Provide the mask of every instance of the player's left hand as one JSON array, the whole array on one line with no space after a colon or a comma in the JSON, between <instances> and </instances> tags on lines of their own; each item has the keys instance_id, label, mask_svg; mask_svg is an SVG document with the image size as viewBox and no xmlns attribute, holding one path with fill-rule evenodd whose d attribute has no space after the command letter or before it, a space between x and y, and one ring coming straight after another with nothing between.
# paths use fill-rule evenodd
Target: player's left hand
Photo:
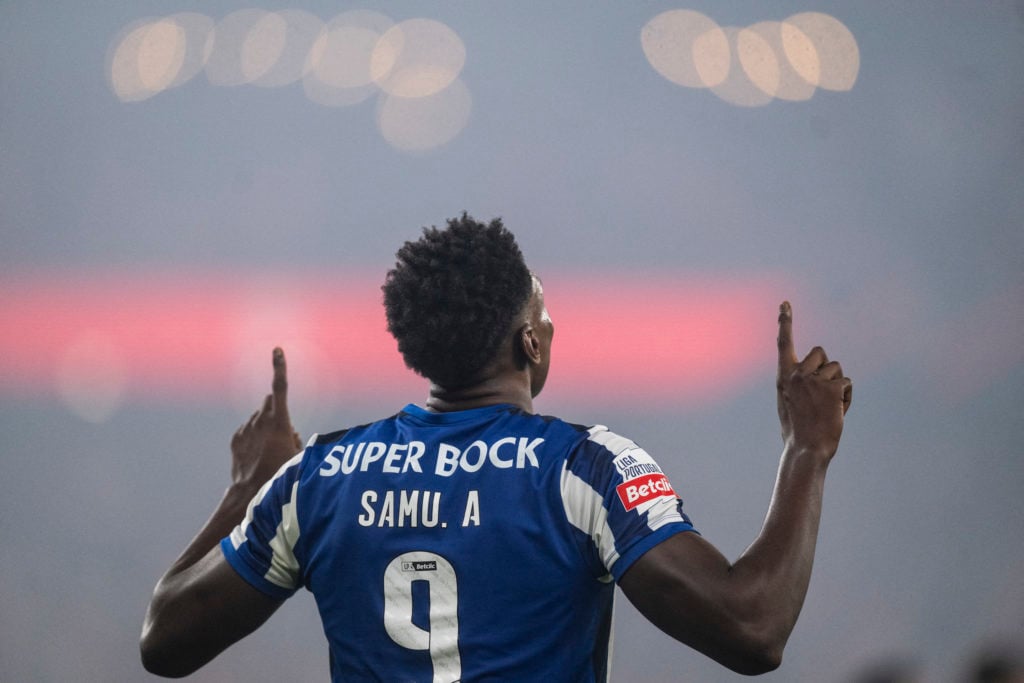
<instances>
[{"instance_id":1,"label":"player's left hand","mask_svg":"<svg viewBox=\"0 0 1024 683\"><path fill-rule=\"evenodd\" d=\"M829 359L824 349L819 346L814 347L802 361L798 360L793 341L793 323L792 308L788 301L780 305L778 347L777 403L784 443L798 449L822 454L828 460L836 453L843 430L844 420L852 399L852 380L844 374L840 363Z\"/></svg>"},{"instance_id":2,"label":"player's left hand","mask_svg":"<svg viewBox=\"0 0 1024 683\"><path fill-rule=\"evenodd\" d=\"M232 465L232 480L233 484L260 487L288 460L303 448L302 440L291 424L287 403L287 366L282 348L274 348L272 357L273 371L272 392L265 397L262 407L253 414L250 419L237 430L231 439Z\"/></svg>"}]
</instances>

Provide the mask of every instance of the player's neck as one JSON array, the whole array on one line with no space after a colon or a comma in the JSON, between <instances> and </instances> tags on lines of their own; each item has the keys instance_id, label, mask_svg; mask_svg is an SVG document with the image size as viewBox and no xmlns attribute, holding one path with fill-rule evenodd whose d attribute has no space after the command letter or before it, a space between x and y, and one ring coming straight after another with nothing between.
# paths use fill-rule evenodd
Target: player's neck
<instances>
[{"instance_id":1,"label":"player's neck","mask_svg":"<svg viewBox=\"0 0 1024 683\"><path fill-rule=\"evenodd\" d=\"M433 412L451 412L502 404L511 404L527 412L533 413L532 398L528 381L524 383L517 377L495 376L469 386L456 389L449 389L438 384L431 383L429 396L426 402L426 408Z\"/></svg>"}]
</instances>

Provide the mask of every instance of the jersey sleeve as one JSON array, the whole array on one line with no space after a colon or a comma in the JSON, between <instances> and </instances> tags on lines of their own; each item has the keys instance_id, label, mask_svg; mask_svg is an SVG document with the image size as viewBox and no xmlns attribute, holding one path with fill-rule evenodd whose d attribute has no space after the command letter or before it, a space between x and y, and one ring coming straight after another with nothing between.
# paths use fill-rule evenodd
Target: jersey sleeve
<instances>
[{"instance_id":1,"label":"jersey sleeve","mask_svg":"<svg viewBox=\"0 0 1024 683\"><path fill-rule=\"evenodd\" d=\"M281 467L278 471L258 492L249 504L244 520L220 543L226 561L252 586L269 596L281 599L289 598L301 585L300 568L294 550L300 534L296 504L303 453L299 453Z\"/></svg>"},{"instance_id":2,"label":"jersey sleeve","mask_svg":"<svg viewBox=\"0 0 1024 683\"><path fill-rule=\"evenodd\" d=\"M631 440L609 431L604 426L596 426L588 430L588 437L567 460L562 471L561 488L563 504L570 523L590 539L592 551L596 553L601 565L616 582L636 560L653 547L674 534L695 530L691 521L683 511L683 502L653 458Z\"/></svg>"}]
</instances>

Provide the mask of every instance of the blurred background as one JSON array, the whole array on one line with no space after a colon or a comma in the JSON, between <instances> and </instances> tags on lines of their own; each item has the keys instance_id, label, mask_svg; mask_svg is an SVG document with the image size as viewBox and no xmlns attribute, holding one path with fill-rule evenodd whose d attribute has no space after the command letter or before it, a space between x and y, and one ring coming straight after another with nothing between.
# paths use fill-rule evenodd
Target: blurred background
<instances>
[{"instance_id":1,"label":"blurred background","mask_svg":"<svg viewBox=\"0 0 1024 683\"><path fill-rule=\"evenodd\" d=\"M858 681L895 662L905 681L965 681L979 655L994 648L1017 654L1024 629L1024 470L1019 396L1024 385L1024 2L635 2L380 2L372 4L112 1L100 3L0 1L0 380L0 681L145 681L136 642L152 586L211 512L229 480L229 437L269 389L271 347L281 343L289 355L293 420L303 436L375 419L426 397L425 384L405 369L384 327L379 286L399 244L465 210L481 221L501 215L541 278L557 329L552 374L535 408L576 422L605 424L639 442L662 464L699 529L728 556L737 557L760 529L780 451L773 385L777 302L792 300L799 351L821 343L856 382L843 444L830 471L814 577L782 668L765 681ZM266 626L191 678L197 681L327 680L327 652L313 601L305 592L292 599ZM613 674L616 681L732 681L740 678L662 635L621 599L617 609Z\"/></svg>"}]
</instances>

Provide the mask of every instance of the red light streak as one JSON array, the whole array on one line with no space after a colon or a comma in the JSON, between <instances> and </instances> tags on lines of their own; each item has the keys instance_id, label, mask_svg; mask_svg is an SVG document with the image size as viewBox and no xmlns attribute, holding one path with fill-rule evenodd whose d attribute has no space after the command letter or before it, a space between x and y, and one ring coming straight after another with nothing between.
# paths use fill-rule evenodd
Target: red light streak
<instances>
[{"instance_id":1,"label":"red light streak","mask_svg":"<svg viewBox=\"0 0 1024 683\"><path fill-rule=\"evenodd\" d=\"M342 388L349 397L361 391L395 400L420 400L423 382L404 367L394 342L385 329L378 275L288 272L270 277L247 274L203 272L72 274L51 272L5 277L0 305L0 393L45 396L56 394L55 375L70 347L85 335L102 338L118 353L128 378L126 391L138 397L222 401L239 379L241 356L268 355L272 345L315 350L290 356L292 377L315 376L327 395ZM544 398L610 403L662 401L685 402L716 400L742 389L754 375L771 373L774 359L774 317L779 298L793 295L780 277L749 275L636 278L626 273L603 275L545 275L545 298L556 327L551 374ZM269 375L268 367L250 370Z\"/></svg>"}]
</instances>

